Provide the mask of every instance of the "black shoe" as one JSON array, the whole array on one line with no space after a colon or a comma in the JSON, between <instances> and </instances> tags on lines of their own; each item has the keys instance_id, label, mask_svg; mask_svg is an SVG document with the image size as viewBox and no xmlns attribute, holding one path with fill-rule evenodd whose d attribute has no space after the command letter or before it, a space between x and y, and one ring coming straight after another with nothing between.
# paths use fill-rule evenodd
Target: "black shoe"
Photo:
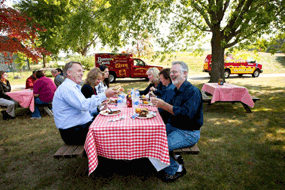
<instances>
[{"instance_id":1,"label":"black shoe","mask_svg":"<svg viewBox=\"0 0 285 190\"><path fill-rule=\"evenodd\" d=\"M1 112L3 116L3 120L7 120L9 115L8 115L6 111L1 111Z\"/></svg>"},{"instance_id":2,"label":"black shoe","mask_svg":"<svg viewBox=\"0 0 285 190\"><path fill-rule=\"evenodd\" d=\"M180 155L175 159L180 165L184 165L184 161L182 156Z\"/></svg>"},{"instance_id":3,"label":"black shoe","mask_svg":"<svg viewBox=\"0 0 285 190\"><path fill-rule=\"evenodd\" d=\"M3 120L11 119L15 119L16 118L11 116L5 111L1 111L1 112L3 116Z\"/></svg>"},{"instance_id":4,"label":"black shoe","mask_svg":"<svg viewBox=\"0 0 285 190\"><path fill-rule=\"evenodd\" d=\"M172 176L171 176L167 174L166 174L160 179L163 181L168 183L169 182L173 182L177 180L179 178L185 175L187 172L184 166L183 167L181 172L177 172Z\"/></svg>"}]
</instances>

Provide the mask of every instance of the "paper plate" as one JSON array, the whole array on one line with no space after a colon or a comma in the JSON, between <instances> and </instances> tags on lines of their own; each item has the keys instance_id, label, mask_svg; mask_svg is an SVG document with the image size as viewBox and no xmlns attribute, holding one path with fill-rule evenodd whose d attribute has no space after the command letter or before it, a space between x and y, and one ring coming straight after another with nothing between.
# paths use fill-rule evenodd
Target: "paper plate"
<instances>
[{"instance_id":1,"label":"paper plate","mask_svg":"<svg viewBox=\"0 0 285 190\"><path fill-rule=\"evenodd\" d=\"M109 114L110 110L104 110L100 112L101 115L108 116L112 116L117 115L121 113L121 110L117 109L112 109L112 111L118 111L118 112L113 114Z\"/></svg>"},{"instance_id":2,"label":"paper plate","mask_svg":"<svg viewBox=\"0 0 285 190\"><path fill-rule=\"evenodd\" d=\"M152 118L156 116L156 113L151 111L149 111L147 115L147 117L136 117L139 119L148 119Z\"/></svg>"}]
</instances>

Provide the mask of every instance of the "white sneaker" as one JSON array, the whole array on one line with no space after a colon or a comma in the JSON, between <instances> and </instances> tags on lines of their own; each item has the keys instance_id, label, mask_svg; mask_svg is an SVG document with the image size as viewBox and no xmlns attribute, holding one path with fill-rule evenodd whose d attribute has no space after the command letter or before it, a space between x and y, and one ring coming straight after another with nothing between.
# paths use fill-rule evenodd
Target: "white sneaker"
<instances>
[{"instance_id":1,"label":"white sneaker","mask_svg":"<svg viewBox=\"0 0 285 190\"><path fill-rule=\"evenodd\" d=\"M41 117L32 117L29 119L41 119Z\"/></svg>"}]
</instances>

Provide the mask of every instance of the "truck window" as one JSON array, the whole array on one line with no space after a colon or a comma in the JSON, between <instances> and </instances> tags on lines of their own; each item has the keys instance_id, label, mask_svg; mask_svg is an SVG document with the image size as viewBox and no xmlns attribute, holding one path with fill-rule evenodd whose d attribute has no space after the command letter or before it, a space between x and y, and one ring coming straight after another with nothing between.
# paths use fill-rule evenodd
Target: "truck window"
<instances>
[{"instance_id":1,"label":"truck window","mask_svg":"<svg viewBox=\"0 0 285 190\"><path fill-rule=\"evenodd\" d=\"M143 61L136 59L134 61L134 65L137 66L145 66L145 63Z\"/></svg>"}]
</instances>

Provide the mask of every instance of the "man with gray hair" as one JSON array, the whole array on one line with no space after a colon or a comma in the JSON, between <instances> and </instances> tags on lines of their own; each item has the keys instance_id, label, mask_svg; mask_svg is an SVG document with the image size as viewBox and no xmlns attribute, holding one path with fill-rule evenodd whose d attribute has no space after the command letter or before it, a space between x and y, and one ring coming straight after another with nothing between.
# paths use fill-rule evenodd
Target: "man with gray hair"
<instances>
[{"instance_id":1,"label":"man with gray hair","mask_svg":"<svg viewBox=\"0 0 285 190\"><path fill-rule=\"evenodd\" d=\"M97 107L108 97L112 97L118 93L112 89L108 89L103 93L97 95L93 95L89 98L85 98L81 91L81 86L79 85L82 81L83 73L83 69L81 63L77 62L69 62L64 66L63 72L65 79L63 83L59 86L55 93L52 104L54 116L55 125L59 130L62 138L65 143L71 145L85 144L85 139L89 129L89 127L92 122L94 118L91 116L89 111Z\"/></svg>"},{"instance_id":2,"label":"man with gray hair","mask_svg":"<svg viewBox=\"0 0 285 190\"><path fill-rule=\"evenodd\" d=\"M57 69L52 69L51 71L52 75L54 78L54 82L57 87L59 87L60 84L64 81L64 77L59 73Z\"/></svg>"},{"instance_id":3,"label":"man with gray hair","mask_svg":"<svg viewBox=\"0 0 285 190\"><path fill-rule=\"evenodd\" d=\"M153 105L166 111L171 114L166 123L166 127L168 142L169 150L170 152L176 149L181 148L192 146L197 143L200 137L200 128L203 124L202 99L202 95L199 89L187 81L188 67L184 62L178 61L173 63L170 72L170 77L175 87L174 91L169 93L173 93L174 95L170 102L166 102L161 99L157 98L152 98L151 101ZM160 177L163 181L168 182L172 182L186 174L186 169L185 169L183 160L181 156L175 157L170 156L170 166L164 169L164 173Z\"/></svg>"}]
</instances>

